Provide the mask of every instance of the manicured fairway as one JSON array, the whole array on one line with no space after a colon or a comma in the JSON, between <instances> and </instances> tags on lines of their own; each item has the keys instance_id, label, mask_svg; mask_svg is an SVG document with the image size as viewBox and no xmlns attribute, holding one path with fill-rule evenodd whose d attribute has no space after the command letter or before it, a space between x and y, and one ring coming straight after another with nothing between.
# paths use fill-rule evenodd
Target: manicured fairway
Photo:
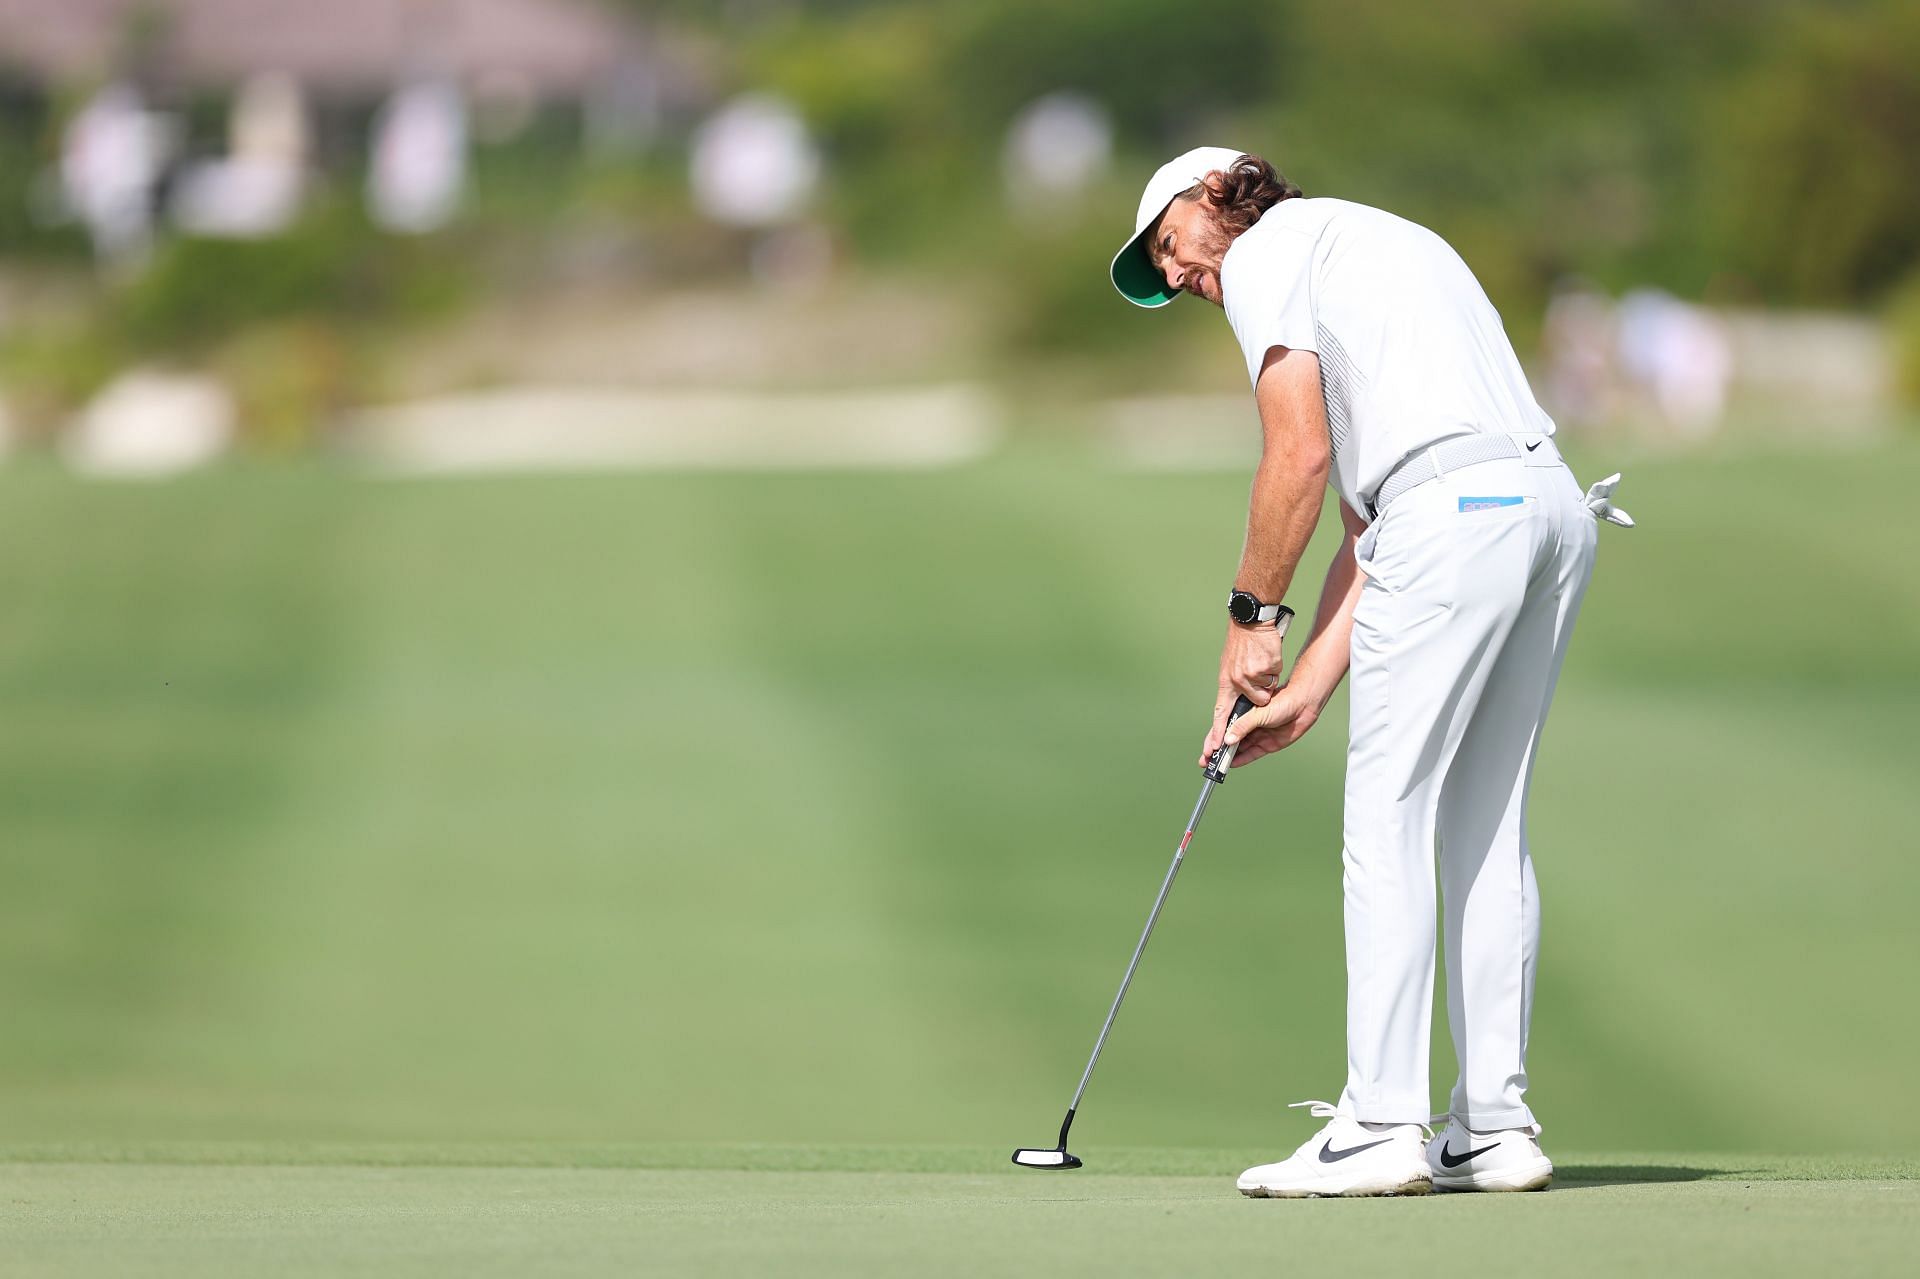
<instances>
[{"instance_id":1,"label":"manicured fairway","mask_svg":"<svg viewBox=\"0 0 1920 1279\"><path fill-rule=\"evenodd\" d=\"M1190 1175L1195 1166L1237 1167L1237 1152L1109 1152L1110 1172L1054 1176L995 1170L988 1151L684 1148L585 1151L586 1166L460 1165L461 1151L358 1150L356 1157L400 1162L283 1164L0 1162L0 1273L13 1276L423 1275L934 1276L1290 1273L1399 1274L1416 1261L1423 1274L1554 1277L1585 1274L1764 1275L1904 1275L1920 1242L1920 1186L1914 1165L1680 1155L1573 1160L1552 1192L1526 1196L1439 1195L1422 1201L1244 1201L1221 1175ZM200 1161L219 1153L203 1146L180 1156Z\"/></svg>"}]
</instances>

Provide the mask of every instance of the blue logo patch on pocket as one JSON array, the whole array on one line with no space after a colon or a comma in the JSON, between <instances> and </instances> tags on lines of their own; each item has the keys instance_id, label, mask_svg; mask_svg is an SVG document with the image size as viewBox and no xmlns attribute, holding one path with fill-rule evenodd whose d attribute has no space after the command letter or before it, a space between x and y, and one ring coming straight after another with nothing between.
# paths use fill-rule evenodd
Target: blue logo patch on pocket
<instances>
[{"instance_id":1,"label":"blue logo patch on pocket","mask_svg":"<svg viewBox=\"0 0 1920 1279\"><path fill-rule=\"evenodd\" d=\"M1458 499L1458 510L1461 513L1521 505L1526 499L1521 496L1463 496Z\"/></svg>"}]
</instances>

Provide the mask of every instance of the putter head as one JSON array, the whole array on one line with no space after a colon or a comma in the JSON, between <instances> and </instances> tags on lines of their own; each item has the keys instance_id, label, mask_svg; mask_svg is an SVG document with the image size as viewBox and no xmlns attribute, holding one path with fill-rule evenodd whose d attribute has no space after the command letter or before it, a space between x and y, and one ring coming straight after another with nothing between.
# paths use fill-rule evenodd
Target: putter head
<instances>
[{"instance_id":1,"label":"putter head","mask_svg":"<svg viewBox=\"0 0 1920 1279\"><path fill-rule=\"evenodd\" d=\"M1062 1148L1046 1149L1020 1148L1013 1151L1012 1162L1023 1167L1056 1170L1074 1169L1083 1166L1082 1161Z\"/></svg>"}]
</instances>

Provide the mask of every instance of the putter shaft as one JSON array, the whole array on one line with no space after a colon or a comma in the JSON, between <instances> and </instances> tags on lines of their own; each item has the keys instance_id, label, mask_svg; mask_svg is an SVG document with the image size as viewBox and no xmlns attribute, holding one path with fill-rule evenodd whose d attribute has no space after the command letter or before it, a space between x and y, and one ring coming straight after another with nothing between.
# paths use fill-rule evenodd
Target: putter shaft
<instances>
[{"instance_id":1,"label":"putter shaft","mask_svg":"<svg viewBox=\"0 0 1920 1279\"><path fill-rule=\"evenodd\" d=\"M1170 865L1126 969L1125 974L1104 1021L1090 1057L1060 1127L1057 1144L1053 1151L1039 1151L1026 1148L1015 1149L1012 1162L1026 1166L1068 1169L1083 1166L1066 1148L1070 1128L1146 947L1165 904L1189 846L1205 812L1215 786L1224 782L1238 746L1222 744L1207 761L1202 770L1205 780ZM1253 707L1249 697L1238 697L1226 720L1229 727ZM1282 636L1291 613L1283 609L1276 623Z\"/></svg>"},{"instance_id":2,"label":"putter shaft","mask_svg":"<svg viewBox=\"0 0 1920 1279\"><path fill-rule=\"evenodd\" d=\"M1064 1150L1067 1133L1099 1059L1142 956L1183 862L1186 851L1202 819L1215 786L1223 779L1237 748L1233 745L1223 745L1214 757L1194 808L1128 965L1122 982L1107 1014L1088 1063L1076 1089L1060 1132L1059 1146Z\"/></svg>"}]
</instances>

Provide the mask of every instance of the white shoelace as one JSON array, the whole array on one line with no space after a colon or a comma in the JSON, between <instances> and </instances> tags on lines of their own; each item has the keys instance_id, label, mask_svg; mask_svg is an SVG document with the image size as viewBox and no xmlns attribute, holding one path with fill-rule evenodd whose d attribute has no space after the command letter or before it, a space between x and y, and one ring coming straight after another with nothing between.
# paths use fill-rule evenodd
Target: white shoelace
<instances>
[{"instance_id":1,"label":"white shoelace","mask_svg":"<svg viewBox=\"0 0 1920 1279\"><path fill-rule=\"evenodd\" d=\"M1321 1100L1307 1100L1288 1104L1290 1108L1308 1108L1311 1116L1315 1118L1330 1119L1340 1117L1341 1113L1337 1106ZM1434 1135L1434 1129L1430 1124L1414 1121L1414 1126L1421 1127L1430 1141ZM1446 1116L1435 1116L1431 1122L1437 1123L1447 1118Z\"/></svg>"}]
</instances>

